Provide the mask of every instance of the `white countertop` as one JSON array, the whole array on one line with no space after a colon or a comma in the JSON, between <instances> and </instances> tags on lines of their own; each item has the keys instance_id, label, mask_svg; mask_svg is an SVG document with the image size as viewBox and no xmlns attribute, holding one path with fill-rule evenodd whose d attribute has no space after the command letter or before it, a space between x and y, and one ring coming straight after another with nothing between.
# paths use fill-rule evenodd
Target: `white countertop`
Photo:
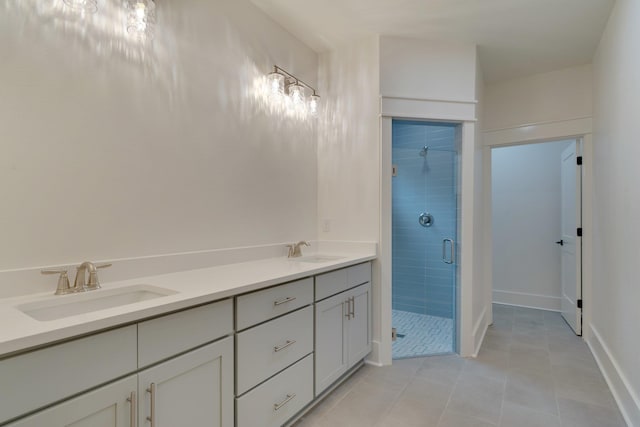
<instances>
[{"instance_id":1,"label":"white countertop","mask_svg":"<svg viewBox=\"0 0 640 427\"><path fill-rule=\"evenodd\" d=\"M222 299L243 293L314 275L374 259L376 254L366 253L335 254L331 256L342 256L339 259L316 263L299 262L282 257L205 268L102 284L104 290L114 289L120 287L143 284L164 288L177 293L158 298L49 321L37 321L15 307L27 303L42 301L52 298L52 292L2 299L0 301L0 357L35 347L116 326L200 304ZM62 299L72 295L63 295L53 297ZM101 292L101 289L89 292Z\"/></svg>"}]
</instances>

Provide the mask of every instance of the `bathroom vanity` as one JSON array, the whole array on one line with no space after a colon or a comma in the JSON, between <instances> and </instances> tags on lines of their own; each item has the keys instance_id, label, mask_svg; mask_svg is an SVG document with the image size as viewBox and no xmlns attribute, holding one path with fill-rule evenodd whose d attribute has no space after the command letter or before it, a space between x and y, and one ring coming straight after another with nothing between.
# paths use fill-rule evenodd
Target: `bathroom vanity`
<instances>
[{"instance_id":1,"label":"bathroom vanity","mask_svg":"<svg viewBox=\"0 0 640 427\"><path fill-rule=\"evenodd\" d=\"M332 385L341 380L371 352L371 264L369 255L298 262L286 260L264 260L146 278L142 281L176 292L156 298L99 311L41 321L41 329L14 331L13 339L0 342L4 354L0 359L0 425L27 427L52 426L186 426L265 427L286 425L311 406ZM0 304L0 318L20 317L9 308L25 307L23 302L14 299ZM214 282L234 276L236 285L216 289ZM138 280L116 284L125 288ZM38 307L50 300L29 302ZM213 284L207 288L203 284L208 280Z\"/></svg>"}]
</instances>

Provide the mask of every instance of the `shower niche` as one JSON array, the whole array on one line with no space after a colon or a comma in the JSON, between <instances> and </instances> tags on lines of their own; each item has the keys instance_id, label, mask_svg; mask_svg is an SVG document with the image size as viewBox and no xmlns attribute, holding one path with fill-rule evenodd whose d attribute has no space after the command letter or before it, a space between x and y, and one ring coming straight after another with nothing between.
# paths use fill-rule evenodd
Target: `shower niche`
<instances>
[{"instance_id":1,"label":"shower niche","mask_svg":"<svg viewBox=\"0 0 640 427\"><path fill-rule=\"evenodd\" d=\"M392 162L395 170L392 179L392 320L396 333L393 345L393 358L403 358L456 352L456 317L457 188L457 155L460 137L459 125L424 121L392 120Z\"/></svg>"}]
</instances>

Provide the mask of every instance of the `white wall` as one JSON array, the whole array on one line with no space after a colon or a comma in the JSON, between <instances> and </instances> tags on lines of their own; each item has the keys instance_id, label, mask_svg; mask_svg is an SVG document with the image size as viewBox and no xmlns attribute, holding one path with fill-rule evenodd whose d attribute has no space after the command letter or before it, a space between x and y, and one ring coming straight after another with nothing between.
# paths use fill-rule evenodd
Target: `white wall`
<instances>
[{"instance_id":1,"label":"white wall","mask_svg":"<svg viewBox=\"0 0 640 427\"><path fill-rule=\"evenodd\" d=\"M559 311L561 306L561 276L560 247L554 243L561 237L561 188L560 157L568 141L543 143L497 148L492 150L492 177L493 283L494 302Z\"/></svg>"},{"instance_id":2,"label":"white wall","mask_svg":"<svg viewBox=\"0 0 640 427\"><path fill-rule=\"evenodd\" d=\"M314 85L316 79L318 56L245 0L217 1L190 0L158 3L158 32L152 47L146 49L131 43L123 32L116 0L102 2L100 11L87 21L63 19L36 0L0 4L0 125L3 134L0 161L0 224L4 244L0 246L0 270L176 252L311 239L317 235L316 158L315 129L311 124L270 111L253 89L254 82L278 64Z\"/></svg>"},{"instance_id":3,"label":"white wall","mask_svg":"<svg viewBox=\"0 0 640 427\"><path fill-rule=\"evenodd\" d=\"M640 371L638 364L640 341L638 337L640 289L638 285L638 260L640 236L638 221L640 214L640 194L638 187L640 172L637 163L640 153L638 141L638 112L640 108L640 57L637 53L640 49L640 2L633 0L617 0L594 59L594 222L593 309L592 324L588 325L594 332L590 342L610 381L630 425L640 427Z\"/></svg>"},{"instance_id":4,"label":"white wall","mask_svg":"<svg viewBox=\"0 0 640 427\"><path fill-rule=\"evenodd\" d=\"M379 75L378 68L379 58L377 37L360 40L320 55L319 74L319 88L322 93L323 110L318 123L318 232L321 240L379 241Z\"/></svg>"},{"instance_id":5,"label":"white wall","mask_svg":"<svg viewBox=\"0 0 640 427\"><path fill-rule=\"evenodd\" d=\"M590 65L584 65L496 83L485 86L484 106L485 110L483 129L490 130L501 129L531 124L573 119L592 116L592 71Z\"/></svg>"},{"instance_id":6,"label":"white wall","mask_svg":"<svg viewBox=\"0 0 640 427\"><path fill-rule=\"evenodd\" d=\"M423 99L473 101L476 95L475 89L476 75L476 47L472 44L459 44L427 41L418 39L385 36L380 38L380 92L383 96L404 97Z\"/></svg>"}]
</instances>

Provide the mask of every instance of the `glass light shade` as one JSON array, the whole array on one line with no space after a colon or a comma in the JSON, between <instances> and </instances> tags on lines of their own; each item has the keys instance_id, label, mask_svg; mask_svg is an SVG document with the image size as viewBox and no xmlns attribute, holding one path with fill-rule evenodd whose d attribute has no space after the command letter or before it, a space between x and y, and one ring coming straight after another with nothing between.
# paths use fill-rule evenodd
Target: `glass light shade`
<instances>
[{"instance_id":1,"label":"glass light shade","mask_svg":"<svg viewBox=\"0 0 640 427\"><path fill-rule=\"evenodd\" d=\"M319 95L318 95L314 93L310 96L308 106L308 110L311 115L317 115L318 111L319 103Z\"/></svg>"},{"instance_id":2,"label":"glass light shade","mask_svg":"<svg viewBox=\"0 0 640 427\"><path fill-rule=\"evenodd\" d=\"M305 88L298 83L294 83L288 86L288 93L294 107L298 108L304 106L306 96L305 95Z\"/></svg>"},{"instance_id":3,"label":"glass light shade","mask_svg":"<svg viewBox=\"0 0 640 427\"><path fill-rule=\"evenodd\" d=\"M272 96L280 95L284 93L284 76L278 72L272 72L267 76L268 94Z\"/></svg>"},{"instance_id":4,"label":"glass light shade","mask_svg":"<svg viewBox=\"0 0 640 427\"><path fill-rule=\"evenodd\" d=\"M127 31L131 35L149 39L153 38L155 30L156 16L156 8L153 0L128 0Z\"/></svg>"},{"instance_id":5,"label":"glass light shade","mask_svg":"<svg viewBox=\"0 0 640 427\"><path fill-rule=\"evenodd\" d=\"M76 10L90 13L94 13L98 11L97 4L97 0L63 0L64 4L72 9Z\"/></svg>"}]
</instances>

